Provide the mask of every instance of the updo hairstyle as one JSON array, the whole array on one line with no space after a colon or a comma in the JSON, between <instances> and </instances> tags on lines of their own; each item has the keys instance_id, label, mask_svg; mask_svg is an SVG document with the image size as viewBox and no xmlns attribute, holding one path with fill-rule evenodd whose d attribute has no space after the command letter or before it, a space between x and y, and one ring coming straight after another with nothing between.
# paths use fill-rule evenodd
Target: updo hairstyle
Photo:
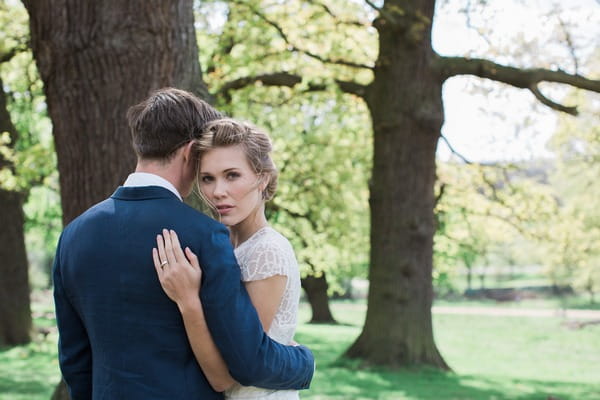
<instances>
[{"instance_id":1,"label":"updo hairstyle","mask_svg":"<svg viewBox=\"0 0 600 400\"><path fill-rule=\"evenodd\" d=\"M206 126L200 138L196 140L196 147L200 163L204 154L209 151L216 148L241 145L248 161L253 170L259 177L259 179L267 179L267 184L262 193L262 198L266 201L272 199L276 191L278 176L277 168L271 158L272 144L268 134L254 125L247 122L238 121L228 118L224 118L209 122Z\"/></svg>"}]
</instances>

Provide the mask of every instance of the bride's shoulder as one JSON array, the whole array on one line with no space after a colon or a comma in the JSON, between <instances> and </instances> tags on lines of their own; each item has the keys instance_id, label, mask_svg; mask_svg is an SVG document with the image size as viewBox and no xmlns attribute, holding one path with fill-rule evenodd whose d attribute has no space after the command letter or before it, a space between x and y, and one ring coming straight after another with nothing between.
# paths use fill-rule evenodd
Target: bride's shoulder
<instances>
[{"instance_id":1,"label":"bride's shoulder","mask_svg":"<svg viewBox=\"0 0 600 400\"><path fill-rule=\"evenodd\" d=\"M269 256L281 259L295 260L295 256L293 248L288 239L272 227L268 226L261 229L255 236L253 241L251 242L248 250L256 257L265 256Z\"/></svg>"},{"instance_id":2,"label":"bride's shoulder","mask_svg":"<svg viewBox=\"0 0 600 400\"><path fill-rule=\"evenodd\" d=\"M276 230L270 226L262 228L258 233L257 238L255 245L265 248L276 248L280 247L286 250L292 249L291 243L286 237Z\"/></svg>"}]
</instances>

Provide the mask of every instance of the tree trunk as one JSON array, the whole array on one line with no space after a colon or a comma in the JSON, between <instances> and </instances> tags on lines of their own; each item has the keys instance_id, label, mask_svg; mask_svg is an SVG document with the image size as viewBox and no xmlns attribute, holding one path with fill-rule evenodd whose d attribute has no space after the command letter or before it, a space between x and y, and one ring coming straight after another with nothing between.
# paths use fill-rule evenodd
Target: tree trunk
<instances>
[{"instance_id":1,"label":"tree trunk","mask_svg":"<svg viewBox=\"0 0 600 400\"><path fill-rule=\"evenodd\" d=\"M472 268L471 266L467 266L467 290L471 290L472 288Z\"/></svg>"},{"instance_id":2,"label":"tree trunk","mask_svg":"<svg viewBox=\"0 0 600 400\"><path fill-rule=\"evenodd\" d=\"M66 384L62 380L55 388L55 389L52 395L51 400L69 400L70 397L68 391Z\"/></svg>"},{"instance_id":3,"label":"tree trunk","mask_svg":"<svg viewBox=\"0 0 600 400\"><path fill-rule=\"evenodd\" d=\"M134 168L136 161L125 116L128 108L142 100L154 89L171 86L194 92L202 98L208 99L208 92L202 80L194 23L193 0L161 1L131 0L127 1L23 0L30 16L31 45L44 86L50 116L53 123L53 133L58 161L64 224L68 223L92 205L109 196ZM55 399L67 399L64 388L58 387Z\"/></svg>"},{"instance_id":4,"label":"tree trunk","mask_svg":"<svg viewBox=\"0 0 600 400\"><path fill-rule=\"evenodd\" d=\"M26 253L24 233L24 216L22 207L25 195L21 192L0 188L0 219L2 223L2 229L0 229L0 285L0 346L9 346L28 343L30 339L30 333L32 325L30 306L30 292L28 276L28 262ZM2 79L0 77L0 132L9 132L12 146L17 138L17 131L12 123L7 108ZM0 168L13 168L9 162L0 156Z\"/></svg>"},{"instance_id":5,"label":"tree trunk","mask_svg":"<svg viewBox=\"0 0 600 400\"><path fill-rule=\"evenodd\" d=\"M434 214L435 152L443 120L442 81L434 72L430 64L435 54L431 47L431 25L435 1L413 1L387 0L384 7L388 19L380 16L374 24L379 33L380 52L374 72L374 80L367 89L366 101L371 113L374 135L374 161L370 191L371 221L370 285L366 320L361 334L347 352L347 356L361 359L371 364L394 366L425 364L448 369L435 344L432 329L431 307L433 298L432 275L432 254L434 229Z\"/></svg>"},{"instance_id":6,"label":"tree trunk","mask_svg":"<svg viewBox=\"0 0 600 400\"><path fill-rule=\"evenodd\" d=\"M308 276L301 280L302 287L305 291L308 300L311 307L312 317L309 323L326 323L333 324L337 323L334 318L330 310L329 304L329 300L327 292L328 288L326 277L324 272L320 277Z\"/></svg>"},{"instance_id":7,"label":"tree trunk","mask_svg":"<svg viewBox=\"0 0 600 400\"><path fill-rule=\"evenodd\" d=\"M154 89L171 86L189 90L207 99L207 91L202 81L194 26L192 0L166 1L132 0L128 1L24 0L30 16L31 44L45 89L50 117L53 122L53 132L60 176L63 223L67 223L90 206L110 195L132 170L136 160L133 152L125 115L128 107L142 100Z\"/></svg>"}]
</instances>

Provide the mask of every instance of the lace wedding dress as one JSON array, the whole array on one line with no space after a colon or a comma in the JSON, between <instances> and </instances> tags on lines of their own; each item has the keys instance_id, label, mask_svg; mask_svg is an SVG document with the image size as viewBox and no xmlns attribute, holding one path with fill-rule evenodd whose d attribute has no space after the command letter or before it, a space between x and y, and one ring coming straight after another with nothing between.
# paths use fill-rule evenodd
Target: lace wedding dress
<instances>
[{"instance_id":1,"label":"lace wedding dress","mask_svg":"<svg viewBox=\"0 0 600 400\"><path fill-rule=\"evenodd\" d=\"M263 227L235 249L235 254L241 269L242 279L245 282L265 279L277 275L283 275L287 277L286 287L279 307L267 335L279 343L288 345L293 339L297 323L297 315L301 286L298 266L292 246L286 238L270 227ZM298 391L292 390L273 390L235 385L224 393L226 399L253 399L286 400L299 399Z\"/></svg>"}]
</instances>

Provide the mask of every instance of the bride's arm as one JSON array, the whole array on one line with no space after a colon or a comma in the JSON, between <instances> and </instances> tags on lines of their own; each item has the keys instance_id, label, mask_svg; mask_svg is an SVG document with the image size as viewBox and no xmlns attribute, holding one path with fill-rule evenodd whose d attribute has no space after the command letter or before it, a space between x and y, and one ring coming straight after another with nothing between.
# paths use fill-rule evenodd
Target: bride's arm
<instances>
[{"instance_id":1,"label":"bride's arm","mask_svg":"<svg viewBox=\"0 0 600 400\"><path fill-rule=\"evenodd\" d=\"M252 303L256 309L264 331L268 332L283 296L286 284L287 277L283 275L275 275L264 279L245 282L245 286Z\"/></svg>"},{"instance_id":2,"label":"bride's arm","mask_svg":"<svg viewBox=\"0 0 600 400\"><path fill-rule=\"evenodd\" d=\"M153 249L153 260L161 285L168 296L177 304L182 316L188 338L194 354L202 370L215 391L221 392L232 386L236 382L229 373L228 369L213 340L207 326L199 295L201 277L202 273L196 255L187 247L183 253L175 231L163 230L163 235L157 235L157 249ZM169 262L165 265L160 265L165 261Z\"/></svg>"}]
</instances>

